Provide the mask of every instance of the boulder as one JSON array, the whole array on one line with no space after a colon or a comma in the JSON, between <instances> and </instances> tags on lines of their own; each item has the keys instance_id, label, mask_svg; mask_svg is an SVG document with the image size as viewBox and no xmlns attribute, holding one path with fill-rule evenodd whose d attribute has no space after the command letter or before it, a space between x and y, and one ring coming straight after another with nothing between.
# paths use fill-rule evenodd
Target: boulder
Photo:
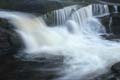
<instances>
[{"instance_id":1,"label":"boulder","mask_svg":"<svg viewBox=\"0 0 120 80\"><path fill-rule=\"evenodd\" d=\"M96 0L0 0L0 9L11 10L15 11L19 11L33 13L40 14L44 14L51 11L63 8L63 7L73 5L79 4L81 6L85 6L91 4L98 3L98 1Z\"/></svg>"},{"instance_id":2,"label":"boulder","mask_svg":"<svg viewBox=\"0 0 120 80\"><path fill-rule=\"evenodd\" d=\"M115 13L105 16L99 18L101 22L103 25L104 27L105 25L106 31L109 35L110 34L119 35L120 33L120 22L119 24L120 18L120 14L118 13Z\"/></svg>"},{"instance_id":3,"label":"boulder","mask_svg":"<svg viewBox=\"0 0 120 80\"><path fill-rule=\"evenodd\" d=\"M117 63L115 63L111 68L111 69L115 74L119 74L120 77L120 62Z\"/></svg>"},{"instance_id":4,"label":"boulder","mask_svg":"<svg viewBox=\"0 0 120 80\"><path fill-rule=\"evenodd\" d=\"M108 71L108 72L98 76L90 80L120 80L120 62L116 62L118 63L113 64L111 68L112 69Z\"/></svg>"},{"instance_id":5,"label":"boulder","mask_svg":"<svg viewBox=\"0 0 120 80\"><path fill-rule=\"evenodd\" d=\"M114 34L120 34L120 15L118 14L116 15L112 15L112 23L110 24L111 30L113 33Z\"/></svg>"},{"instance_id":6,"label":"boulder","mask_svg":"<svg viewBox=\"0 0 120 80\"><path fill-rule=\"evenodd\" d=\"M7 54L14 54L18 51L23 48L23 43L21 38L19 34L18 34L14 31L12 29L11 30L9 25L6 25L10 28L5 27L5 25L4 26L2 25L3 26L0 25L0 55ZM1 21L0 20L1 24L0 22L1 25L2 23L5 24L5 23Z\"/></svg>"}]
</instances>

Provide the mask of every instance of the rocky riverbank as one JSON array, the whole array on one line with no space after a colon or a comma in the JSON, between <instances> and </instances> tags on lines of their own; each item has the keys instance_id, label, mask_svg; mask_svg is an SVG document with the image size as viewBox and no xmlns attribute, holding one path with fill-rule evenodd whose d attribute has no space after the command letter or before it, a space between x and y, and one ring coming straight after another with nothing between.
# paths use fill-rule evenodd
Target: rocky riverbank
<instances>
[{"instance_id":1,"label":"rocky riverbank","mask_svg":"<svg viewBox=\"0 0 120 80\"><path fill-rule=\"evenodd\" d=\"M56 77L60 76L61 75L57 75L55 71L50 71L50 69L52 69L60 66L60 67L62 66L63 58L64 57L58 57L58 56L47 58L41 58L40 61L42 62L30 61L22 61L14 57L14 54L18 54L16 53L25 47L24 46L21 37L13 30L16 29L5 20L1 19L0 22L0 76L0 80L41 80L51 80ZM34 13L39 15L47 13L47 12L62 8L65 6L76 4L81 4L86 3L83 5L87 5L93 3L97 3L100 1L95 0L89 1L91 0L80 0L82 1L76 0L71 0L69 1L65 0L61 1L55 0L50 1L46 0L6 0L0 0L0 8L2 9L20 11ZM105 39L110 40L116 39L120 39L120 14L118 13L114 13L115 11L113 7L114 6L113 4L117 3L118 6L120 2L119 0L109 0L111 4L109 6L111 13L110 15L103 16L99 18L101 22L105 27L109 35L102 35ZM98 76L91 80L119 80L120 78L120 64L119 62L117 63L112 66L111 67L110 65L111 69L109 72L102 75ZM118 7L118 11L120 11L120 7ZM100 4L103 4L101 1ZM37 70L33 70L36 69L37 67ZM105 3L107 0L106 1L104 0Z\"/></svg>"},{"instance_id":2,"label":"rocky riverbank","mask_svg":"<svg viewBox=\"0 0 120 80\"><path fill-rule=\"evenodd\" d=\"M0 55L8 54L12 55L10 54L16 54L16 52L20 50L21 48L22 50L23 45L21 37L18 35L20 34L18 34L12 29L15 29L11 26L13 25L8 24L7 21L1 19L0 22Z\"/></svg>"}]
</instances>

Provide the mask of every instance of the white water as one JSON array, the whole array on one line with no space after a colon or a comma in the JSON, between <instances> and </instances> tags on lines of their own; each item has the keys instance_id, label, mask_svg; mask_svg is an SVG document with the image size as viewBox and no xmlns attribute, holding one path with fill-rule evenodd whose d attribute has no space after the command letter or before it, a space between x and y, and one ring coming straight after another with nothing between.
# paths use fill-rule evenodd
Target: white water
<instances>
[{"instance_id":1,"label":"white water","mask_svg":"<svg viewBox=\"0 0 120 80\"><path fill-rule=\"evenodd\" d=\"M116 5L114 5L115 13L118 13L118 6Z\"/></svg>"},{"instance_id":2,"label":"white water","mask_svg":"<svg viewBox=\"0 0 120 80\"><path fill-rule=\"evenodd\" d=\"M101 34L105 34L105 30L101 23L95 18L94 17L92 11L91 6L89 6L84 8L77 10L71 14L71 16L66 20L64 24L51 28L47 26L44 22L41 17L37 17L33 15L27 13L15 12L4 11L0 11L0 17L3 18L8 19L9 22L13 24L17 28L16 30L22 37L26 46L26 48L24 51L28 53L28 55L32 55L32 58L41 57L41 53L44 52L48 54L65 56L64 63L64 69L60 72L57 73L63 74L60 78L55 79L57 80L87 80L82 78L86 78L92 74L96 75L101 74L105 72L109 69L108 67L115 63L115 62L120 61L120 43L106 40L100 37ZM59 15L57 18L59 19Z\"/></svg>"}]
</instances>

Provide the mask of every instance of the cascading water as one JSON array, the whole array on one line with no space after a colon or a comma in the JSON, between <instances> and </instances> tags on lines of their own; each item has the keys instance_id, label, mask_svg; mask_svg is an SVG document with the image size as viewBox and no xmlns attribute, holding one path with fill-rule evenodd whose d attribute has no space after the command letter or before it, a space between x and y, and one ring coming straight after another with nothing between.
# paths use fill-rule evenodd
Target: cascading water
<instances>
[{"instance_id":1,"label":"cascading water","mask_svg":"<svg viewBox=\"0 0 120 80\"><path fill-rule=\"evenodd\" d=\"M112 34L111 23L112 25L112 17L110 17L109 26L109 33Z\"/></svg>"},{"instance_id":2,"label":"cascading water","mask_svg":"<svg viewBox=\"0 0 120 80\"><path fill-rule=\"evenodd\" d=\"M114 5L115 13L118 13L118 6L116 5Z\"/></svg>"},{"instance_id":3,"label":"cascading water","mask_svg":"<svg viewBox=\"0 0 120 80\"><path fill-rule=\"evenodd\" d=\"M109 10L108 5L103 5L99 4L95 5L97 4L93 4L93 8L92 6L93 10L93 14L96 15L100 15L98 16L103 15L108 15L109 14Z\"/></svg>"},{"instance_id":4,"label":"cascading water","mask_svg":"<svg viewBox=\"0 0 120 80\"><path fill-rule=\"evenodd\" d=\"M27 13L15 12L4 11L0 11L0 17L6 19L11 23L17 28L16 31L20 34L23 39L26 46L25 52L29 53L26 55L30 56L32 55L29 60L31 60L35 58L38 58L42 56L42 53L46 54L64 56L64 62L62 70L57 74L61 74L61 77L60 77L55 80L87 80L99 74L101 74L107 71L109 66L116 62L120 60L120 43L118 42L109 41L104 39L99 35L103 34L107 33L106 32L104 28L100 22L94 17L99 13L101 14L99 15L108 13L108 10L105 5L101 5L100 11L97 6L96 11L99 11L96 15L94 15L95 6L90 5L88 6L83 8L77 9L70 7L66 9L67 8L59 10L61 11L56 11L56 15L52 17L58 16L57 17L56 22L59 23L57 22L61 23L58 25L58 24L54 27L49 27L45 24L43 19L41 17L37 17L33 15Z\"/></svg>"},{"instance_id":5,"label":"cascading water","mask_svg":"<svg viewBox=\"0 0 120 80\"><path fill-rule=\"evenodd\" d=\"M67 7L63 9L52 11L51 13L49 12L43 16L44 19L48 19L48 18L52 19L52 23L55 25L59 25L64 24L67 19L69 19L69 18L73 12L77 10L79 7L80 6L75 5L73 6Z\"/></svg>"}]
</instances>

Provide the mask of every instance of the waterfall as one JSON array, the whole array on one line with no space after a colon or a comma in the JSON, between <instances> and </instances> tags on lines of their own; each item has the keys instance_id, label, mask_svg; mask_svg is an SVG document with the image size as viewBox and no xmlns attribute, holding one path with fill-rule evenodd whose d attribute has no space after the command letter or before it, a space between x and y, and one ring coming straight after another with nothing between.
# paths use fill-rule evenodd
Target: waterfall
<instances>
[{"instance_id":1,"label":"waterfall","mask_svg":"<svg viewBox=\"0 0 120 80\"><path fill-rule=\"evenodd\" d=\"M106 5L96 4L98 5L94 4L93 7L93 14L96 15L108 15L109 14L109 10L108 5Z\"/></svg>"},{"instance_id":2,"label":"waterfall","mask_svg":"<svg viewBox=\"0 0 120 80\"><path fill-rule=\"evenodd\" d=\"M116 5L114 5L115 13L118 13L118 6Z\"/></svg>"},{"instance_id":3,"label":"waterfall","mask_svg":"<svg viewBox=\"0 0 120 80\"><path fill-rule=\"evenodd\" d=\"M86 7L81 8L77 6L70 7L72 6L49 13L49 14L53 19L54 20L51 19L52 22L57 24L53 26L55 27L50 27L45 23L44 19L47 20L47 16L48 14L38 17L34 15L26 13L19 12L1 11L0 12L0 18L4 18L6 19L17 28L14 30L19 33L21 36L26 46L25 50L23 50L29 54L26 55L30 56L28 60L33 60L31 59L40 58L43 54L46 54L64 56L64 60L62 70L57 73L61 75L55 80L87 80L91 79L91 76L94 77L105 72L109 69L108 67L120 60L120 43L103 39L100 35L102 34L106 34L106 31L104 27L96 17L95 19L96 16L103 15L110 12L109 11L106 5L89 5Z\"/></svg>"},{"instance_id":4,"label":"waterfall","mask_svg":"<svg viewBox=\"0 0 120 80\"><path fill-rule=\"evenodd\" d=\"M64 24L67 19L69 19L69 18L74 11L76 11L79 6L78 5L75 5L68 7L58 10L54 10L56 11L49 12L43 16L46 20L46 17L48 20L48 18L52 19L53 24L59 25ZM52 17L51 18L51 16L52 16Z\"/></svg>"},{"instance_id":5,"label":"waterfall","mask_svg":"<svg viewBox=\"0 0 120 80\"><path fill-rule=\"evenodd\" d=\"M96 4L92 4L94 5L89 5L86 7L81 8L81 6L77 5L75 5L63 8L64 9L57 10L50 12L46 13L48 14L43 15L43 17L44 19L50 21L48 22L53 22L50 24L59 25L64 24L66 21L72 17L72 18L77 19L77 21L81 22L79 20L83 18L88 17L86 18L93 16L91 15L97 16L101 16L108 15L109 14L109 10L108 5ZM80 17L82 18L79 18Z\"/></svg>"}]
</instances>

